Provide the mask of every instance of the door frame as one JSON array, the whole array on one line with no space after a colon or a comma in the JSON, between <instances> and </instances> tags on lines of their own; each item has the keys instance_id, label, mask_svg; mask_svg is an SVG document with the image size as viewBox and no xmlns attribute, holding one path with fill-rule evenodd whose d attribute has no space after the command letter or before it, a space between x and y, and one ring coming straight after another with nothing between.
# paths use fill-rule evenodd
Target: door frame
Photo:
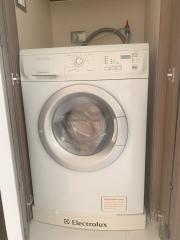
<instances>
[{"instance_id":1,"label":"door frame","mask_svg":"<svg viewBox=\"0 0 180 240\"><path fill-rule=\"evenodd\" d=\"M178 175L180 172L180 155L178 147L179 143L179 124L180 116L178 117L179 100L180 78L180 50L179 46L180 40L180 30L178 27L180 23L180 4L179 0L171 0L171 7L169 10L171 13L170 41L167 47L169 52L168 59L168 67L166 70L166 75L169 69L172 74L169 78L166 76L166 92L165 113L164 117L165 121L164 130L163 153L161 163L162 161L162 171L160 199L160 209L161 225L160 232L163 239L167 239L178 240L177 235L173 235L175 231L180 233L179 228L174 220L178 218L177 214L180 210L178 205L176 201L180 196L178 187L180 183Z\"/></svg>"},{"instance_id":2,"label":"door frame","mask_svg":"<svg viewBox=\"0 0 180 240\"><path fill-rule=\"evenodd\" d=\"M173 185L173 190L171 196L170 208L169 215L169 222L168 222L171 240L178 240L180 235L179 223L180 221L180 92L179 90L179 95L178 114L177 123L176 138L176 142L174 154L174 160L173 179L172 178Z\"/></svg>"},{"instance_id":3,"label":"door frame","mask_svg":"<svg viewBox=\"0 0 180 240\"><path fill-rule=\"evenodd\" d=\"M2 181L1 191L5 217L7 228L8 239L19 239L17 240L28 239L30 226L30 222L32 217L32 211L31 204L33 203L32 198L31 176L30 175L28 153L24 117L24 113L22 105L22 95L19 74L19 46L16 19L15 5L14 0L0 0L0 57L1 79L0 89L1 91L1 100L3 115L4 118L1 123L4 127L2 130L4 141L1 138L2 155L4 155L2 166L1 169L4 171L0 174L2 177ZM7 152L4 152L5 148ZM12 221L16 220L16 222Z\"/></svg>"},{"instance_id":4,"label":"door frame","mask_svg":"<svg viewBox=\"0 0 180 240\"><path fill-rule=\"evenodd\" d=\"M157 52L156 61L156 68L154 76L151 77L151 84L152 92L149 96L149 115L148 119L150 120L147 131L147 135L148 139L147 144L147 152L146 175L146 202L147 212L151 219L158 220L160 208L161 203L160 203L162 175L163 162L164 140L165 111L166 105L166 99L167 79L166 75L168 70L169 63L168 62L169 52L169 48L171 32L172 12L172 0L161 0L160 5L160 20L158 38L158 42L157 49L153 50Z\"/></svg>"},{"instance_id":5,"label":"door frame","mask_svg":"<svg viewBox=\"0 0 180 240\"><path fill-rule=\"evenodd\" d=\"M179 239L180 234L180 230L178 225L178 221L180 221L180 205L178 201L180 201L180 180L179 176L180 172L180 111L180 47L180 31L179 27L180 23L180 4L179 0L172 0L173 4L172 8L173 16L171 31L171 37L169 57L169 66L172 70L174 67L174 75L172 80L168 81L166 100L166 112L165 138L164 145L164 158L163 173L161 193L161 210L163 217L164 226L165 224L165 229L169 236L170 240L175 240ZM166 190L169 189L169 191Z\"/></svg>"},{"instance_id":6,"label":"door frame","mask_svg":"<svg viewBox=\"0 0 180 240\"><path fill-rule=\"evenodd\" d=\"M8 109L7 102L8 104L7 98L4 91L2 83L3 81L3 65L1 60L0 62L0 107L1 111L0 126L0 145L1 159L4 161L0 161L0 186L2 201L7 232L8 240L12 240L16 239L20 240L24 240L21 211L19 199L19 195L17 191L18 187L17 186L17 179L12 148L11 131L9 127L9 122Z\"/></svg>"}]
</instances>

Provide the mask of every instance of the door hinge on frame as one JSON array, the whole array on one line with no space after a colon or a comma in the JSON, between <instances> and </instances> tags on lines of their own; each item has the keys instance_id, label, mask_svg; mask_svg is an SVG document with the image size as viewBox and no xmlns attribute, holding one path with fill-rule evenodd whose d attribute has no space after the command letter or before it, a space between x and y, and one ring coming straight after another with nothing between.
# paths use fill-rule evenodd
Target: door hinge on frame
<instances>
[{"instance_id":1,"label":"door hinge on frame","mask_svg":"<svg viewBox=\"0 0 180 240\"><path fill-rule=\"evenodd\" d=\"M159 236L161 240L169 240L170 238L170 233L168 224L165 223L165 219L163 213L162 215L161 211L159 211L155 214L157 215L157 219L159 223Z\"/></svg>"},{"instance_id":2,"label":"door hinge on frame","mask_svg":"<svg viewBox=\"0 0 180 240\"><path fill-rule=\"evenodd\" d=\"M33 203L34 199L33 201L33 196L30 194L28 198L28 199L27 203L26 203L28 207L32 207Z\"/></svg>"},{"instance_id":3,"label":"door hinge on frame","mask_svg":"<svg viewBox=\"0 0 180 240\"><path fill-rule=\"evenodd\" d=\"M3 43L2 34L0 32L0 47L3 48Z\"/></svg>"},{"instance_id":4,"label":"door hinge on frame","mask_svg":"<svg viewBox=\"0 0 180 240\"><path fill-rule=\"evenodd\" d=\"M159 230L159 236L161 240L170 240L170 233L169 229L168 224L163 224L165 225L160 225Z\"/></svg>"},{"instance_id":5,"label":"door hinge on frame","mask_svg":"<svg viewBox=\"0 0 180 240\"><path fill-rule=\"evenodd\" d=\"M167 73L167 77L168 81L171 81L169 82L174 83L175 79L175 68L173 67L171 68L169 68Z\"/></svg>"},{"instance_id":6,"label":"door hinge on frame","mask_svg":"<svg viewBox=\"0 0 180 240\"><path fill-rule=\"evenodd\" d=\"M160 210L158 211L156 217L157 215L157 220L162 226L164 223L164 217Z\"/></svg>"},{"instance_id":7,"label":"door hinge on frame","mask_svg":"<svg viewBox=\"0 0 180 240\"><path fill-rule=\"evenodd\" d=\"M2 32L0 32L0 48L4 48L5 44L5 42Z\"/></svg>"},{"instance_id":8,"label":"door hinge on frame","mask_svg":"<svg viewBox=\"0 0 180 240\"><path fill-rule=\"evenodd\" d=\"M170 183L170 191L171 193L174 189L174 185L172 180Z\"/></svg>"},{"instance_id":9,"label":"door hinge on frame","mask_svg":"<svg viewBox=\"0 0 180 240\"><path fill-rule=\"evenodd\" d=\"M15 82L19 83L20 81L20 75L17 73L11 73L11 78L13 86L14 86Z\"/></svg>"}]
</instances>

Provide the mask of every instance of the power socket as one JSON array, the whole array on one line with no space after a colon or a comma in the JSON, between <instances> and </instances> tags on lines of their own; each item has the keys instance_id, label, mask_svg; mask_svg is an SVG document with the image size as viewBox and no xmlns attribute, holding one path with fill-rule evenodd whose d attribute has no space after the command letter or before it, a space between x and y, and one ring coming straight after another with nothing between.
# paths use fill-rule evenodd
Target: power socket
<instances>
[{"instance_id":1,"label":"power socket","mask_svg":"<svg viewBox=\"0 0 180 240\"><path fill-rule=\"evenodd\" d=\"M78 45L84 42L85 41L86 41L87 36L86 35L86 31L74 31L72 32L71 33L71 43L74 45Z\"/></svg>"}]
</instances>

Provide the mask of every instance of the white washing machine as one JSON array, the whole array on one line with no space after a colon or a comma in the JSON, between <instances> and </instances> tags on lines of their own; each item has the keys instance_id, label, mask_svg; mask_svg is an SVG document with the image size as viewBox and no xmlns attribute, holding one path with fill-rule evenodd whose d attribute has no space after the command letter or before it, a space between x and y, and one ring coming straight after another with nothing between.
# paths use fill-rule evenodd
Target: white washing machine
<instances>
[{"instance_id":1,"label":"white washing machine","mask_svg":"<svg viewBox=\"0 0 180 240\"><path fill-rule=\"evenodd\" d=\"M126 45L93 46L28 50L22 50L20 55L21 65L21 77L30 159L34 196L34 205L33 209L34 219L42 222L70 227L101 230L119 230L140 229L145 227L144 197L145 150L146 142L146 123L149 55L148 44L130 44Z\"/></svg>"}]
</instances>

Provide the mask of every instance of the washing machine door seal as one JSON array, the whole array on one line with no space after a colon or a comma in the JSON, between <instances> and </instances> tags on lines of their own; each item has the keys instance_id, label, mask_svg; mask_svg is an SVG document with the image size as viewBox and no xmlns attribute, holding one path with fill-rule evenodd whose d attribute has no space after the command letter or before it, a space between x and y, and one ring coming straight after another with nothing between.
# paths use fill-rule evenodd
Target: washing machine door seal
<instances>
[{"instance_id":1,"label":"washing machine door seal","mask_svg":"<svg viewBox=\"0 0 180 240\"><path fill-rule=\"evenodd\" d=\"M51 96L44 105L40 113L39 120L39 135L42 143L45 149L52 159L64 167L76 171L95 171L103 168L109 165L117 159L122 153L126 145L128 133L128 127L126 115L121 105L110 93L99 87L86 84L73 84L58 91Z\"/></svg>"}]
</instances>

